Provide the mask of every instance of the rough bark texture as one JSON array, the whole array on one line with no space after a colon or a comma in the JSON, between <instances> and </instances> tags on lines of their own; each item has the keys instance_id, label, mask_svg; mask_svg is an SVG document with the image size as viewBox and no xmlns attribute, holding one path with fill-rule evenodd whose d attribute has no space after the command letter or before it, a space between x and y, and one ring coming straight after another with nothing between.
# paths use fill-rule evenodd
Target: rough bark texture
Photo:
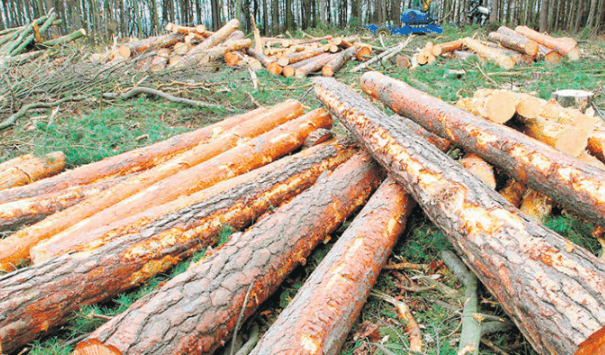
<instances>
[{"instance_id":1,"label":"rough bark texture","mask_svg":"<svg viewBox=\"0 0 605 355\"><path fill-rule=\"evenodd\" d=\"M554 50L559 54L567 56L570 60L574 61L580 59L580 52L576 45L575 41L570 41L566 39L560 38L555 38L545 34L537 32L525 26L516 26L515 31L545 46Z\"/></svg>"},{"instance_id":2,"label":"rough bark texture","mask_svg":"<svg viewBox=\"0 0 605 355\"><path fill-rule=\"evenodd\" d=\"M58 151L46 154L44 157L36 157L30 154L10 160L0 164L0 190L26 185L39 180L55 175L60 172L65 168L65 153Z\"/></svg>"},{"instance_id":3,"label":"rough bark texture","mask_svg":"<svg viewBox=\"0 0 605 355\"><path fill-rule=\"evenodd\" d=\"M255 225L245 233L229 241L214 254L134 304L126 311L99 328L77 347L75 353L79 355L88 354L87 348L90 344L105 347L119 354L209 354L226 341L235 327L240 309L245 308L244 319L250 316L263 301L274 292L286 276L298 263L303 263L314 247L337 228L356 208L362 205L381 181L382 172L367 154L363 153L355 156L335 170L329 177L320 178L315 185ZM244 305L244 300L250 288L248 303Z\"/></svg>"},{"instance_id":4,"label":"rough bark texture","mask_svg":"<svg viewBox=\"0 0 605 355\"><path fill-rule=\"evenodd\" d=\"M442 151L445 152L450 148L451 144L448 140L440 137L435 134L428 131L424 128L408 118L403 117L396 114L389 117L392 119L397 120L402 128L403 129L421 137Z\"/></svg>"},{"instance_id":5,"label":"rough bark texture","mask_svg":"<svg viewBox=\"0 0 605 355\"><path fill-rule=\"evenodd\" d=\"M404 231L406 218L412 210L415 203L398 183L389 178L379 188L300 289L295 297L281 313L251 353L251 355L296 354L338 354L343 343L356 320L377 278L400 234Z\"/></svg>"},{"instance_id":6,"label":"rough bark texture","mask_svg":"<svg viewBox=\"0 0 605 355\"><path fill-rule=\"evenodd\" d=\"M263 66L267 68L273 61L265 55L260 51L256 49L250 47L247 51L251 56L259 61Z\"/></svg>"},{"instance_id":7,"label":"rough bark texture","mask_svg":"<svg viewBox=\"0 0 605 355\"><path fill-rule=\"evenodd\" d=\"M463 44L469 49L474 52L478 55L486 59L491 61L501 67L508 70L514 67L514 61L510 58L500 53L496 50L492 48L488 47L473 39L467 37L462 39Z\"/></svg>"},{"instance_id":8,"label":"rough bark texture","mask_svg":"<svg viewBox=\"0 0 605 355\"><path fill-rule=\"evenodd\" d=\"M538 223L543 223L546 217L551 213L553 206L553 201L548 196L530 189L526 191L526 192L523 198L523 202L519 208L521 212L525 213L531 219Z\"/></svg>"},{"instance_id":9,"label":"rough bark texture","mask_svg":"<svg viewBox=\"0 0 605 355\"><path fill-rule=\"evenodd\" d=\"M337 55L325 65L322 69L322 75L330 77L334 75L334 73L338 71L347 61L356 55L358 48L353 46L346 49L348 50L343 51Z\"/></svg>"},{"instance_id":10,"label":"rough bark texture","mask_svg":"<svg viewBox=\"0 0 605 355\"><path fill-rule=\"evenodd\" d=\"M332 120L325 110L318 109L274 129L250 141L191 168L171 176L112 206L94 215L55 235L47 241L39 244L30 250L30 255L34 264L65 252L74 245L78 245L90 238L89 231L99 228L117 219L121 219L138 214L149 208L169 202L181 196L196 192L211 186L219 182L247 172L267 164L276 159L290 153L301 146L309 134L318 128L331 128Z\"/></svg>"},{"instance_id":11,"label":"rough bark texture","mask_svg":"<svg viewBox=\"0 0 605 355\"><path fill-rule=\"evenodd\" d=\"M204 40L204 41L190 49L175 66L178 67L186 67L196 65L209 49L216 46L227 39L230 35L236 31L239 26L239 22L237 19L233 19L228 22L220 29Z\"/></svg>"},{"instance_id":12,"label":"rough bark texture","mask_svg":"<svg viewBox=\"0 0 605 355\"><path fill-rule=\"evenodd\" d=\"M463 47L463 43L461 39L460 39L436 45L440 48L441 55L445 55L446 54L454 51L461 50Z\"/></svg>"},{"instance_id":13,"label":"rough bark texture","mask_svg":"<svg viewBox=\"0 0 605 355\"><path fill-rule=\"evenodd\" d=\"M0 192L0 203L38 196L76 185L86 185L101 179L124 175L148 169L165 161L177 154L191 148L200 143L206 142L226 130L266 112L263 107L244 114L234 116L209 126L201 128L192 132L185 133L146 147L140 148L71 170L51 178L42 180L24 187L16 188Z\"/></svg>"},{"instance_id":14,"label":"rough bark texture","mask_svg":"<svg viewBox=\"0 0 605 355\"><path fill-rule=\"evenodd\" d=\"M328 56L322 57L312 61L307 64L300 67L295 70L295 77L301 79L305 77L309 74L316 71L320 70L325 65L331 61L336 55L334 54L329 54Z\"/></svg>"},{"instance_id":15,"label":"rough bark texture","mask_svg":"<svg viewBox=\"0 0 605 355\"><path fill-rule=\"evenodd\" d=\"M499 32L491 32L488 37L490 41L501 44L504 47L523 53L533 56L537 55L539 49L538 44L534 41L530 40L526 38L524 39L521 37L511 37L506 35Z\"/></svg>"},{"instance_id":16,"label":"rough bark texture","mask_svg":"<svg viewBox=\"0 0 605 355\"><path fill-rule=\"evenodd\" d=\"M319 55L324 54L323 49L310 49L300 52L292 53L285 56L279 59L278 62L282 67L286 65L291 64L314 57ZM285 64L280 63L283 60Z\"/></svg>"},{"instance_id":17,"label":"rough bark texture","mask_svg":"<svg viewBox=\"0 0 605 355\"><path fill-rule=\"evenodd\" d=\"M194 167L235 147L241 147L245 141L271 129L302 114L302 105L293 99L276 106L271 110L226 131L216 137L196 146L165 163L134 176L92 198L59 213L54 214L43 221L20 231L0 241L0 270L12 272L17 261L29 258L30 248L40 242L64 231L61 238L65 238L97 228L113 220L127 217L133 211L141 211L156 204L160 204L160 198L164 198L158 184L165 186L171 181L183 187L200 179L195 175L181 174L182 183L168 178ZM143 196L147 190L153 191L155 200L151 201L137 198ZM222 169L221 173L226 173L229 169ZM118 205L127 207L119 210ZM219 160L211 160L217 165ZM239 156L240 161L245 156ZM214 167L215 172L220 169ZM119 205L120 201L127 201ZM174 189L171 192L175 192L179 189ZM177 196L173 193L169 196Z\"/></svg>"},{"instance_id":18,"label":"rough bark texture","mask_svg":"<svg viewBox=\"0 0 605 355\"><path fill-rule=\"evenodd\" d=\"M550 230L532 221L493 190L427 142L402 130L382 112L347 86L326 78L318 78L316 82L316 94L333 114L359 138L377 161L412 195L435 225L445 234L469 267L496 298L538 353L543 354L573 354L581 343L605 324L605 264L584 249L574 245ZM364 88L368 89L367 72L362 78Z\"/></svg>"},{"instance_id":19,"label":"rough bark texture","mask_svg":"<svg viewBox=\"0 0 605 355\"><path fill-rule=\"evenodd\" d=\"M364 91L374 97L379 98L393 110L412 119L430 131L447 138L453 143L462 145L466 151L476 154L488 162L503 169L509 176L524 182L534 190L547 194L562 206L600 225L605 225L605 178L601 170L573 158L510 128L484 120L415 89L404 83L375 72L370 72L362 75L361 86Z\"/></svg>"},{"instance_id":20,"label":"rough bark texture","mask_svg":"<svg viewBox=\"0 0 605 355\"><path fill-rule=\"evenodd\" d=\"M0 347L9 353L53 328L67 321L71 314L81 306L107 300L165 270L203 246L213 244L222 226L229 225L239 230L245 228L265 212L287 201L304 189L312 185L323 172L333 169L351 156L354 142L350 139L328 143L308 149L298 154L281 159L267 166L218 184L213 187L142 214L131 219L131 224L115 225L106 229L106 237L97 245L86 247L85 252L66 255L0 277L0 313L7 317L0 319Z\"/></svg>"}]
</instances>

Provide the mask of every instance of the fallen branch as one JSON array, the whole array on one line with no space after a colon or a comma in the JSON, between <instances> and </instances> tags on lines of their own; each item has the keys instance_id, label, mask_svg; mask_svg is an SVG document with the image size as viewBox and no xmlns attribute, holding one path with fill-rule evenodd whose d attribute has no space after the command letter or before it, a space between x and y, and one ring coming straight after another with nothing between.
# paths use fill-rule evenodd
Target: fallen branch
<instances>
[{"instance_id":1,"label":"fallen branch","mask_svg":"<svg viewBox=\"0 0 605 355\"><path fill-rule=\"evenodd\" d=\"M411 312L408 305L405 302L397 300L389 295L373 289L370 294L391 304L397 308L398 316L406 323L405 327L406 327L405 331L409 334L410 340L410 350L413 352L423 353L423 347L422 336L420 329Z\"/></svg>"},{"instance_id":2,"label":"fallen branch","mask_svg":"<svg viewBox=\"0 0 605 355\"><path fill-rule=\"evenodd\" d=\"M161 97L170 101L203 108L212 108L224 110L231 112L233 112L233 109L227 108L221 105L212 104L200 101L177 97L159 90L154 89L145 87L135 87L122 94L112 93L104 93L102 97L109 99L117 99L126 100L133 97L143 93Z\"/></svg>"},{"instance_id":3,"label":"fallen branch","mask_svg":"<svg viewBox=\"0 0 605 355\"><path fill-rule=\"evenodd\" d=\"M374 62L378 61L384 57L386 57L391 54L397 53L406 47L410 40L413 36L409 36L404 43L399 44L399 45L388 50L363 63L360 64L351 69L350 72L353 73L365 68L368 68L370 64L374 63Z\"/></svg>"},{"instance_id":4,"label":"fallen branch","mask_svg":"<svg viewBox=\"0 0 605 355\"><path fill-rule=\"evenodd\" d=\"M34 103L23 106L19 111L12 115L4 121L0 123L0 130L7 129L5 128L12 126L20 118L26 115L29 110L41 108L51 108L55 106L59 105L65 102L74 101L81 101L89 98L87 96L77 96L73 97L67 97L54 102L48 103Z\"/></svg>"}]
</instances>

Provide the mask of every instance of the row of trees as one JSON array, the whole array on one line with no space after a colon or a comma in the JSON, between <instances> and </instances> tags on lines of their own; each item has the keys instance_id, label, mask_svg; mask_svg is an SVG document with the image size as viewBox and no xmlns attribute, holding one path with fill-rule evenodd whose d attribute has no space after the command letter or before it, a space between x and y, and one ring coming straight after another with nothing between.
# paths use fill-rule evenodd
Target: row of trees
<instances>
[{"instance_id":1,"label":"row of trees","mask_svg":"<svg viewBox=\"0 0 605 355\"><path fill-rule=\"evenodd\" d=\"M286 30L305 29L309 27L326 26L350 27L358 30L363 23L382 24L388 22L399 24L400 13L409 7L417 8L421 0L206 0L3 0L0 12L0 29L21 26L40 16L53 7L63 21L63 30L68 31L83 27L90 33L102 37L148 36L159 33L168 22L186 25L203 24L212 29L216 29L229 19L237 16L248 31L252 28L251 14L264 34L274 34ZM511 25L524 24L545 31L553 32L560 31L576 32L586 29L596 32L605 29L605 0L483 0L483 5L491 10L489 22ZM432 16L442 23L461 25L469 24L466 13L472 0L433 0L431 7Z\"/></svg>"}]
</instances>

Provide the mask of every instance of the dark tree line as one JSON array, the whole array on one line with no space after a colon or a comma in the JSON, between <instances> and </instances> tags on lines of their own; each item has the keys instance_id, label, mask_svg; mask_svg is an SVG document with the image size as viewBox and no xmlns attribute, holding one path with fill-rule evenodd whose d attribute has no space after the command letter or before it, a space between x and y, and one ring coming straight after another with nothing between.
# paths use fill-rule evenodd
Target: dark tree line
<instances>
[{"instance_id":1,"label":"dark tree line","mask_svg":"<svg viewBox=\"0 0 605 355\"><path fill-rule=\"evenodd\" d=\"M371 23L382 24L388 22L398 25L401 12L409 7L419 7L418 0L205 0L3 0L0 12L0 29L21 26L44 14L53 7L63 21L62 28L64 32L83 27L90 33L102 37L116 36L120 37L133 36L141 37L158 34L168 22L186 25L204 24L207 28L216 29L231 18L239 18L246 31L252 28L251 15L264 35L280 33L286 30L305 29L309 27L330 26L360 28L361 24ZM575 33L586 29L601 33L605 28L605 0L483 0L484 5L490 9L490 22L512 26L523 24L548 32L565 31ZM461 25L469 24L466 15L470 0L433 0L431 6L432 16L442 23Z\"/></svg>"}]
</instances>

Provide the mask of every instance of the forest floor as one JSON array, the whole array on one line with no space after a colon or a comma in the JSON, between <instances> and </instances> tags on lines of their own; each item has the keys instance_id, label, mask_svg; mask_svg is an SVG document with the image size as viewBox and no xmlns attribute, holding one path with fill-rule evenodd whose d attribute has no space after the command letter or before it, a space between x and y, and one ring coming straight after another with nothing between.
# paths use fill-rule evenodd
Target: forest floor
<instances>
[{"instance_id":1,"label":"forest floor","mask_svg":"<svg viewBox=\"0 0 605 355\"><path fill-rule=\"evenodd\" d=\"M192 129L218 121L232 114L220 109L203 109L172 103L152 97L140 96L128 101L111 101L96 99L62 105L58 115L52 115L50 110L43 110L22 119L14 126L0 133L0 162L18 155L33 152L39 154L61 149L66 154L69 168L84 164L155 142ZM453 104L458 97L471 95L477 88L506 88L532 93L546 100L557 89L582 89L595 92L597 106L605 109L605 37L576 36L584 55L578 62L564 61L554 65L543 63L506 70L476 60L440 59L434 64L416 68L412 71L398 69L390 64L378 64L374 68ZM421 329L427 354L455 354L460 333L461 308L464 300L464 287L441 262L439 251L452 248L448 241L417 207L408 220L406 232L401 237L390 258L389 263L405 262L423 265L427 268L383 271L374 288L406 301ZM260 85L255 90L247 69L234 68L221 64L216 72L176 73L143 78L126 72L121 88L125 89L142 82L176 95L219 104L239 112L251 110L258 105L271 106L290 98L300 100L309 110L322 106L313 93L312 78L298 79L274 76L263 70L257 74ZM69 354L79 338L93 330L166 280L185 270L192 260L186 260L169 271L150 280L139 288L102 304L84 307L56 333L29 346L29 354ZM403 321L398 318L396 309L387 303L371 296L340 354L409 354L409 342ZM294 296L299 288L345 229L346 223L328 243L317 248L304 267L299 267L249 321L256 321L264 331ZM602 252L599 243L591 236L592 226L575 217L556 210L545 224L565 237L598 255ZM515 327L509 330L484 337L488 344L481 348L481 354L536 354ZM469 35L487 37L487 29L469 28L465 29L447 28L442 36L415 36L406 48L410 50L423 47L428 40L438 43ZM507 318L502 309L484 287L479 287L481 313ZM358 63L349 63L335 77L357 89L360 73L352 74L348 70ZM339 30L315 30L308 33L319 36L325 34L340 35ZM465 155L461 149L453 148L447 153L455 159ZM95 49L66 50L66 55L76 56ZM387 46L395 45L402 37L393 36L384 39ZM465 70L459 77L448 74L450 69ZM342 135L346 129L337 123L334 130ZM223 241L232 231L230 227L224 226ZM502 172L498 181L500 187L506 180ZM384 111L390 111L376 102Z\"/></svg>"}]
</instances>

